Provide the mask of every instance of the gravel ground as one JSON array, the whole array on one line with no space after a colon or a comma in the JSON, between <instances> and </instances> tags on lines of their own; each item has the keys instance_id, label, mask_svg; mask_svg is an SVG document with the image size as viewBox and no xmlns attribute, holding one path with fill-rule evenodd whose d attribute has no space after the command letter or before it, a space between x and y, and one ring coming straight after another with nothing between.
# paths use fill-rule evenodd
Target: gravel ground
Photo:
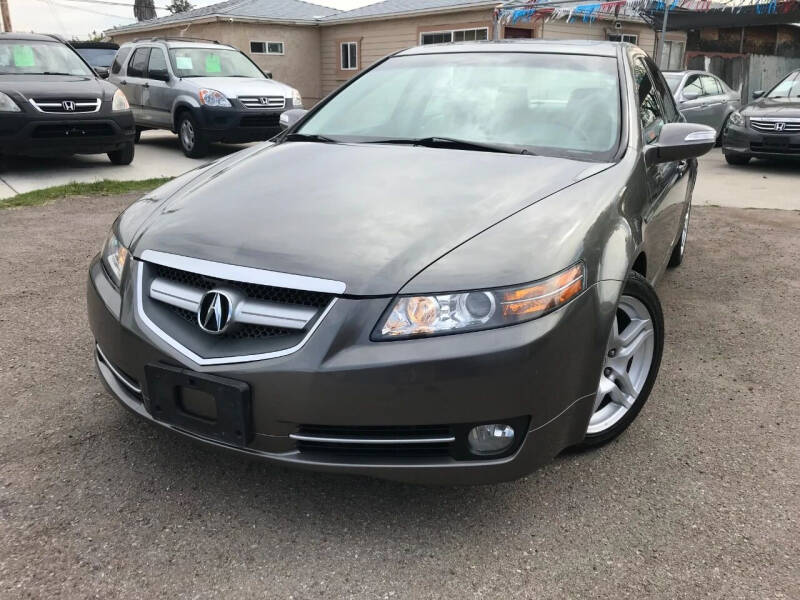
<instances>
[{"instance_id":1,"label":"gravel ground","mask_svg":"<svg viewBox=\"0 0 800 600\"><path fill-rule=\"evenodd\" d=\"M591 453L565 455L522 481L494 486L462 488L425 488L367 479L289 471L215 452L138 421L108 396L95 374L84 300L85 270L115 216L132 197L70 199L41 207L0 211L0 597L257 598L470 598L797 598L800 587L800 435L799 246L800 212L696 208L686 263L659 284L667 321L667 343L659 381L638 420L618 441Z\"/></svg>"}]
</instances>

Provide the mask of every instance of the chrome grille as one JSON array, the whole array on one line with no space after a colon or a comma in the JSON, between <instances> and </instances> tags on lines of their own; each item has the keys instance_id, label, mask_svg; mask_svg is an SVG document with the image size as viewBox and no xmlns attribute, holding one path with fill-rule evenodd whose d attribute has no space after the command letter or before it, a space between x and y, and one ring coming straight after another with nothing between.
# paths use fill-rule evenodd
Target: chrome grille
<instances>
[{"instance_id":1,"label":"chrome grille","mask_svg":"<svg viewBox=\"0 0 800 600\"><path fill-rule=\"evenodd\" d=\"M346 457L417 458L445 457L450 455L451 445L456 439L447 425L397 426L335 426L301 425L296 433L290 434L290 438L295 441L300 452Z\"/></svg>"},{"instance_id":2,"label":"chrome grille","mask_svg":"<svg viewBox=\"0 0 800 600\"><path fill-rule=\"evenodd\" d=\"M751 128L758 132L779 134L784 133L796 133L800 132L800 119L794 119L766 118L758 119L750 118L750 124Z\"/></svg>"},{"instance_id":3,"label":"chrome grille","mask_svg":"<svg viewBox=\"0 0 800 600\"><path fill-rule=\"evenodd\" d=\"M285 97L281 96L247 96L238 98L244 107L254 109L282 109L285 107L286 101Z\"/></svg>"},{"instance_id":4,"label":"chrome grille","mask_svg":"<svg viewBox=\"0 0 800 600\"><path fill-rule=\"evenodd\" d=\"M99 112L102 102L100 98L58 98L54 99L30 98L30 104L39 111L47 113L70 114Z\"/></svg>"}]
</instances>

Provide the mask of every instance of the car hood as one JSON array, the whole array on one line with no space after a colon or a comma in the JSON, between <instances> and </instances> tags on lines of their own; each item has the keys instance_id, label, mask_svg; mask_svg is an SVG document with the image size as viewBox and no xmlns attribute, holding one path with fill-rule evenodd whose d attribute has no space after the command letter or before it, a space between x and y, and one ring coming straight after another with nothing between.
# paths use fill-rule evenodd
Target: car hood
<instances>
[{"instance_id":1,"label":"car hood","mask_svg":"<svg viewBox=\"0 0 800 600\"><path fill-rule=\"evenodd\" d=\"M800 99L794 98L779 98L775 99L771 98L762 98L748 105L742 112L743 115L749 117L777 117L796 118L800 117Z\"/></svg>"},{"instance_id":2,"label":"car hood","mask_svg":"<svg viewBox=\"0 0 800 600\"><path fill-rule=\"evenodd\" d=\"M191 78L184 78L183 82L190 82L200 88L208 88L216 90L228 97L268 95L281 95L285 97L291 97L293 89L289 86L271 79L263 79L236 77L193 77Z\"/></svg>"},{"instance_id":3,"label":"car hood","mask_svg":"<svg viewBox=\"0 0 800 600\"><path fill-rule=\"evenodd\" d=\"M388 295L396 293L405 283L443 255L502 220L545 197L603 169L596 164L557 158L403 146L290 142L247 152L243 158L207 168L155 207L139 225L128 243L137 259L148 249L213 261L345 282L347 295ZM515 246L523 240L508 240L509 260L516 260Z\"/></svg>"},{"instance_id":4,"label":"car hood","mask_svg":"<svg viewBox=\"0 0 800 600\"><path fill-rule=\"evenodd\" d=\"M63 76L5 75L0 77L0 91L7 93L15 93L27 98L57 98L80 97L99 97L106 100L112 97L116 87L109 83L98 78L78 76Z\"/></svg>"}]
</instances>

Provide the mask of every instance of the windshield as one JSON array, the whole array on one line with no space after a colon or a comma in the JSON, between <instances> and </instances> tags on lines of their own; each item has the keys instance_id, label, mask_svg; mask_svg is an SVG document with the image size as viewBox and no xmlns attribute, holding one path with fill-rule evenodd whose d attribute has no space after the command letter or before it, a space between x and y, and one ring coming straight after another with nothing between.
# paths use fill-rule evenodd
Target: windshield
<instances>
[{"instance_id":1,"label":"windshield","mask_svg":"<svg viewBox=\"0 0 800 600\"><path fill-rule=\"evenodd\" d=\"M78 48L77 51L92 67L110 67L113 61L117 51L113 49L85 48Z\"/></svg>"},{"instance_id":2,"label":"windshield","mask_svg":"<svg viewBox=\"0 0 800 600\"><path fill-rule=\"evenodd\" d=\"M395 57L359 78L336 95L302 126L298 133L323 136L341 141L363 142L438 137L474 142L522 146L537 154L572 155L592 159L609 159L617 145L620 132L620 94L616 59L608 57L523 53L484 53L438 54Z\"/></svg>"},{"instance_id":3,"label":"windshield","mask_svg":"<svg viewBox=\"0 0 800 600\"><path fill-rule=\"evenodd\" d=\"M670 89L673 94L676 92L679 85L682 80L683 76L682 74L677 74L663 73L664 76L668 84Z\"/></svg>"},{"instance_id":4,"label":"windshield","mask_svg":"<svg viewBox=\"0 0 800 600\"><path fill-rule=\"evenodd\" d=\"M792 73L770 91L767 97L770 98L796 98L800 97L800 76L796 73Z\"/></svg>"},{"instance_id":5,"label":"windshield","mask_svg":"<svg viewBox=\"0 0 800 600\"><path fill-rule=\"evenodd\" d=\"M170 58L175 72L178 77L230 77L265 78L262 72L246 57L239 51L221 48L174 48L169 50Z\"/></svg>"},{"instance_id":6,"label":"windshield","mask_svg":"<svg viewBox=\"0 0 800 600\"><path fill-rule=\"evenodd\" d=\"M54 74L94 77L94 74L72 49L60 43L56 42L21 40L2 40L0 44L0 75L31 75Z\"/></svg>"}]
</instances>

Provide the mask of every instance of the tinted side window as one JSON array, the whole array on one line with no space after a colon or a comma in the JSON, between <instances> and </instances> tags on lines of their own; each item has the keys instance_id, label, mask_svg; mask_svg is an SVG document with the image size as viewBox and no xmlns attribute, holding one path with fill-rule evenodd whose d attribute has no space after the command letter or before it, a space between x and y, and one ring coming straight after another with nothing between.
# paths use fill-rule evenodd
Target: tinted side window
<instances>
[{"instance_id":1,"label":"tinted side window","mask_svg":"<svg viewBox=\"0 0 800 600\"><path fill-rule=\"evenodd\" d=\"M133 77L144 77L150 51L150 48L138 48L134 53L128 65L127 71L127 75Z\"/></svg>"},{"instance_id":2,"label":"tinted side window","mask_svg":"<svg viewBox=\"0 0 800 600\"><path fill-rule=\"evenodd\" d=\"M118 50L112 64L111 71L112 73L117 74L121 71L122 66L130 53L131 49L130 47L123 47Z\"/></svg>"},{"instance_id":3,"label":"tinted side window","mask_svg":"<svg viewBox=\"0 0 800 600\"><path fill-rule=\"evenodd\" d=\"M680 119L680 115L675 103L673 95L662 73L649 58L645 61L656 89L656 93L659 95L664 112L665 117L667 122L678 122Z\"/></svg>"},{"instance_id":4,"label":"tinted side window","mask_svg":"<svg viewBox=\"0 0 800 600\"><path fill-rule=\"evenodd\" d=\"M700 96L704 95L704 93L700 79L700 75L692 75L688 78L684 88L684 93L692 93Z\"/></svg>"},{"instance_id":5,"label":"tinted side window","mask_svg":"<svg viewBox=\"0 0 800 600\"><path fill-rule=\"evenodd\" d=\"M637 88L639 108L639 113L644 143L648 144L656 142L663 126L666 122L658 95L644 62L639 58L634 63L633 69L634 73L634 80Z\"/></svg>"},{"instance_id":6,"label":"tinted side window","mask_svg":"<svg viewBox=\"0 0 800 600\"><path fill-rule=\"evenodd\" d=\"M157 48L151 50L148 67L148 75L154 72L168 72L166 58L163 51Z\"/></svg>"}]
</instances>

